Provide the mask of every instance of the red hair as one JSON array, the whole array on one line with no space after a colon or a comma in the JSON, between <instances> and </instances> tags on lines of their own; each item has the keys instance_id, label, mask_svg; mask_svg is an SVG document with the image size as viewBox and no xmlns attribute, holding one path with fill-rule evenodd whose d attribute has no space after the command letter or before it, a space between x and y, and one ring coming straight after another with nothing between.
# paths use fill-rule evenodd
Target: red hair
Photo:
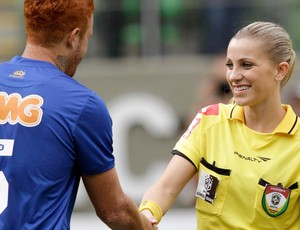
<instances>
[{"instance_id":1,"label":"red hair","mask_svg":"<svg viewBox=\"0 0 300 230\"><path fill-rule=\"evenodd\" d=\"M32 43L46 47L52 47L60 42L64 38L66 34L70 32L74 29L79 28L81 32L79 36L83 36L85 33L87 28L87 24L94 11L94 4L93 0L24 0L24 13L26 25L26 38Z\"/></svg>"}]
</instances>

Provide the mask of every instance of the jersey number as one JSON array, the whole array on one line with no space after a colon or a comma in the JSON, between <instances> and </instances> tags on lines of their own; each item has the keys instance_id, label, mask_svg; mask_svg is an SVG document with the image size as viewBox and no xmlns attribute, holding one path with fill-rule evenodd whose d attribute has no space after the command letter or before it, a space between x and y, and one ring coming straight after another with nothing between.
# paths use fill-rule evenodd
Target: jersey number
<instances>
[{"instance_id":1,"label":"jersey number","mask_svg":"<svg viewBox=\"0 0 300 230\"><path fill-rule=\"evenodd\" d=\"M9 185L7 180L3 172L4 171L0 171L0 214L7 208L8 202L8 193ZM15 140L12 140L0 139L0 157L7 157L12 156L14 141Z\"/></svg>"},{"instance_id":2,"label":"jersey number","mask_svg":"<svg viewBox=\"0 0 300 230\"><path fill-rule=\"evenodd\" d=\"M1 193L0 198L0 214L6 209L8 201L8 183L3 172L1 170L0 172L0 195Z\"/></svg>"}]
</instances>

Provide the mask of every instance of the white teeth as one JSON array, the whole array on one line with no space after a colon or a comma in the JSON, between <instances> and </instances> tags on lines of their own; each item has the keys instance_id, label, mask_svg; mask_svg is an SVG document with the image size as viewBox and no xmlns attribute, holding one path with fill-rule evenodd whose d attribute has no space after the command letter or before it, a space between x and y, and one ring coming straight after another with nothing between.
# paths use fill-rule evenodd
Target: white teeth
<instances>
[{"instance_id":1,"label":"white teeth","mask_svg":"<svg viewBox=\"0 0 300 230\"><path fill-rule=\"evenodd\" d=\"M236 86L234 87L235 91L241 91L246 90L250 88L250 86Z\"/></svg>"}]
</instances>

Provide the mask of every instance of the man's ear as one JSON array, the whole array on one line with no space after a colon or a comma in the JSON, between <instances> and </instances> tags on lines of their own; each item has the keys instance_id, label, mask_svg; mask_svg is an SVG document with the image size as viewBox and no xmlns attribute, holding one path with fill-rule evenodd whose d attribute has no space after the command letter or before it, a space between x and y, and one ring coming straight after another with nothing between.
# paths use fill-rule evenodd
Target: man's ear
<instances>
[{"instance_id":1,"label":"man's ear","mask_svg":"<svg viewBox=\"0 0 300 230\"><path fill-rule=\"evenodd\" d=\"M67 38L67 47L71 48L75 47L78 43L80 39L79 40L80 29L78 28L76 28L72 30L69 34Z\"/></svg>"},{"instance_id":2,"label":"man's ear","mask_svg":"<svg viewBox=\"0 0 300 230\"><path fill-rule=\"evenodd\" d=\"M276 80L282 81L286 75L289 69L289 64L286 62L283 62L279 63L279 64L277 68L277 71Z\"/></svg>"}]
</instances>

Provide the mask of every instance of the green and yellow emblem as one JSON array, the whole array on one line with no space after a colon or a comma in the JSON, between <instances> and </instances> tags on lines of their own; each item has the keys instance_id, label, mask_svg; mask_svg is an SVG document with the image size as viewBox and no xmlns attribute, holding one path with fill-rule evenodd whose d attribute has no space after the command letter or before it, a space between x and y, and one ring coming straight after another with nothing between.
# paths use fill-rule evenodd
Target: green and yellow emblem
<instances>
[{"instance_id":1,"label":"green and yellow emblem","mask_svg":"<svg viewBox=\"0 0 300 230\"><path fill-rule=\"evenodd\" d=\"M276 217L282 214L287 210L290 198L291 190L278 186L267 184L269 185L266 185L262 199L262 205L265 211L268 215L272 217Z\"/></svg>"}]
</instances>

